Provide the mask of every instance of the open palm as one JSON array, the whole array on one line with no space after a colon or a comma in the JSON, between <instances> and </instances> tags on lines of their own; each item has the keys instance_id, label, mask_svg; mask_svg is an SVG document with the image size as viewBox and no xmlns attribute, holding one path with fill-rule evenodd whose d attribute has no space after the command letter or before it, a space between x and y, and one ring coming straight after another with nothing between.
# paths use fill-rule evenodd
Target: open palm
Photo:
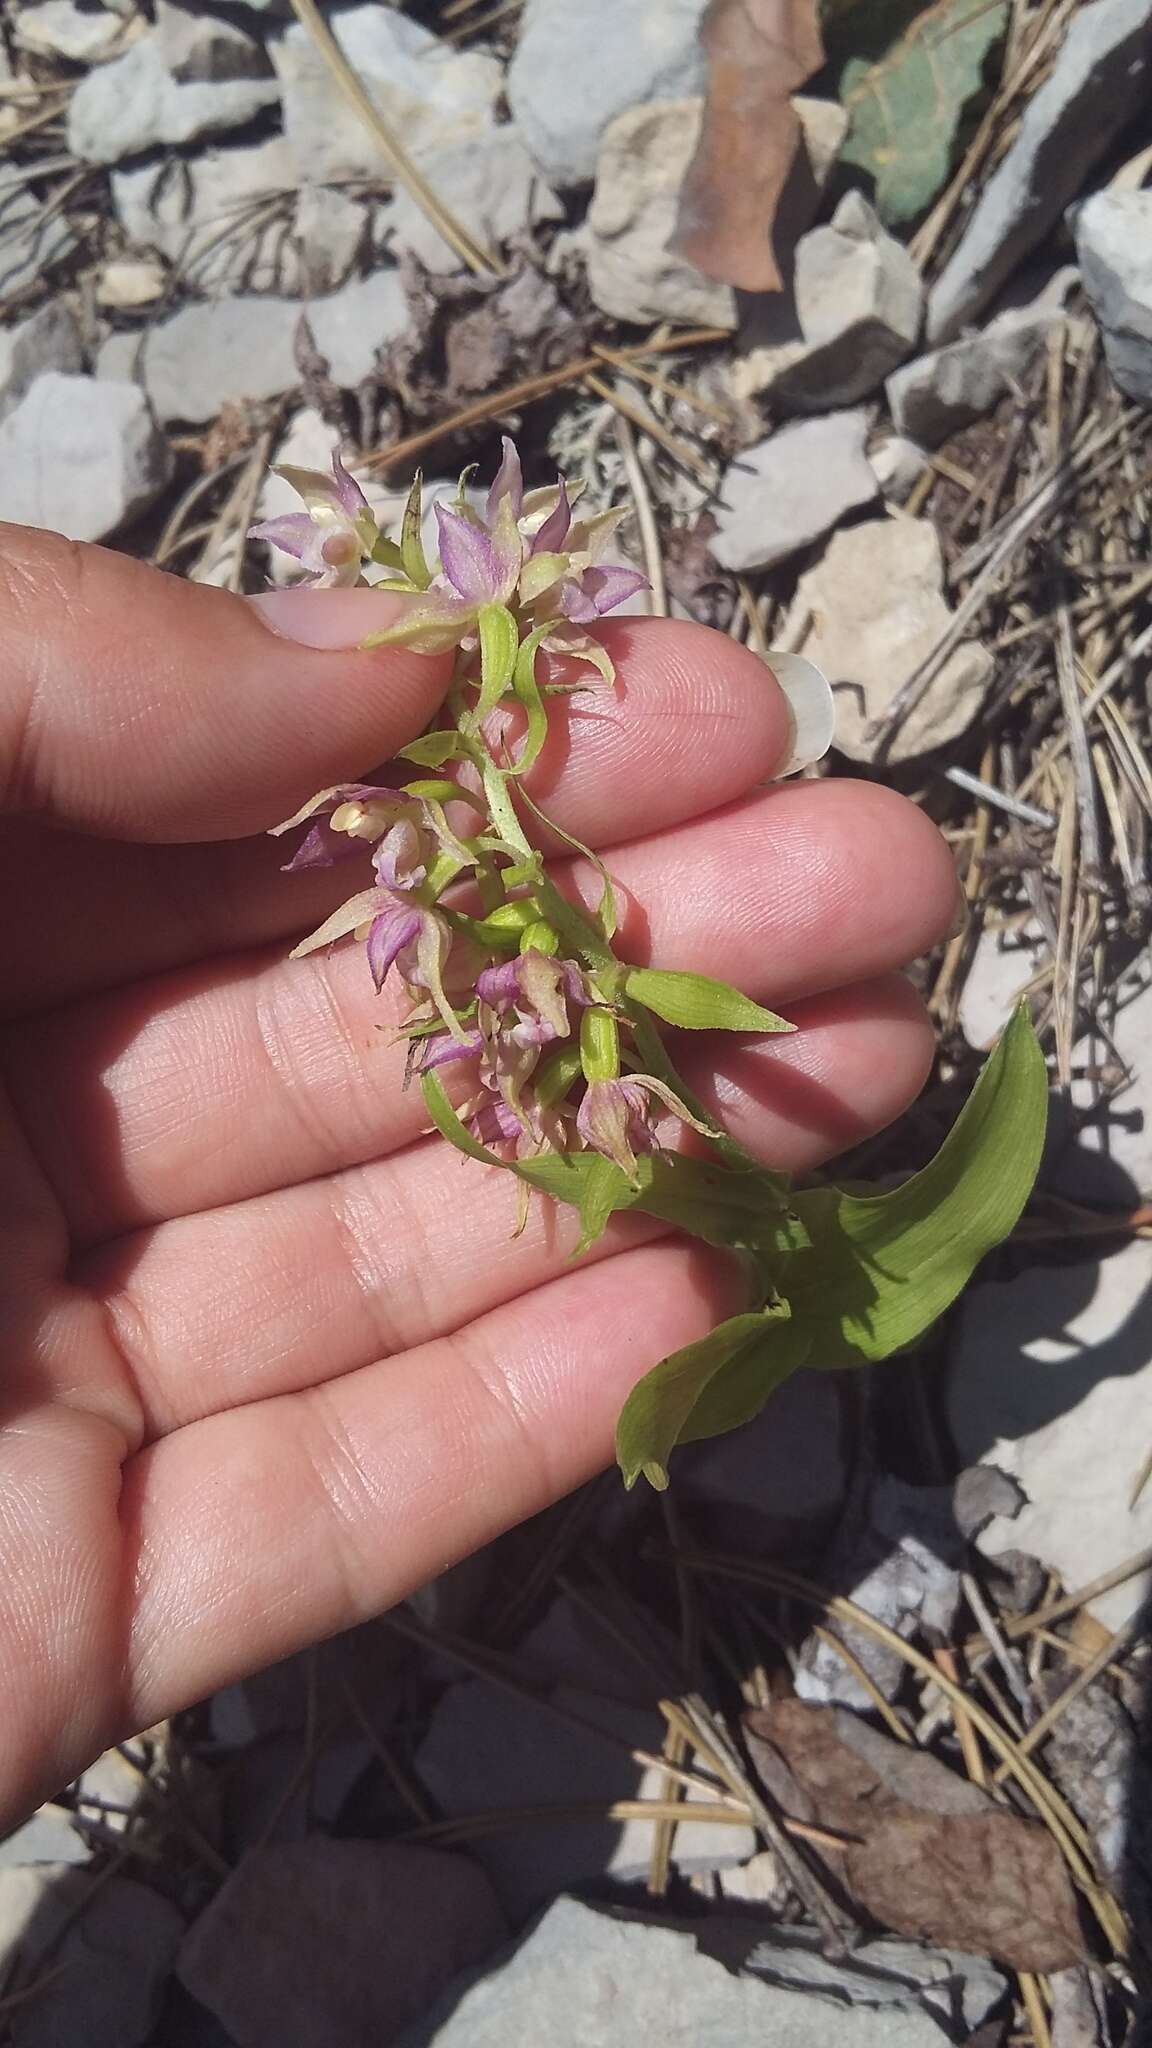
<instances>
[{"instance_id":1,"label":"open palm","mask_svg":"<svg viewBox=\"0 0 1152 2048\"><path fill-rule=\"evenodd\" d=\"M540 1204L515 1238L515 1185L424 1135L420 1094L401 1090L405 1050L356 950L288 963L288 944L348 891L339 871L280 876L283 849L259 836L317 786L363 776L426 725L447 683L445 664L402 652L354 651L397 602L368 592L283 593L253 602L187 586L115 555L0 527L0 794L2 1069L8 1104L0 1148L0 1726L0 1825L56 1789L112 1740L303 1644L377 1613L456 1558L575 1486L607 1461L616 1409L642 1372L736 1306L726 1263L640 1219L617 1219L590 1259L572 1265L573 1217ZM776 1166L806 1169L898 1114L922 1084L932 1045L926 1017L897 969L949 925L956 891L947 850L923 815L882 788L839 781L764 788L786 747L786 709L760 661L730 640L691 625L628 620L603 629L619 670L619 687L565 700L532 785L558 823L610 854L630 957L721 976L796 1019L794 1038L695 1045L680 1067L744 1142Z\"/></svg>"}]
</instances>

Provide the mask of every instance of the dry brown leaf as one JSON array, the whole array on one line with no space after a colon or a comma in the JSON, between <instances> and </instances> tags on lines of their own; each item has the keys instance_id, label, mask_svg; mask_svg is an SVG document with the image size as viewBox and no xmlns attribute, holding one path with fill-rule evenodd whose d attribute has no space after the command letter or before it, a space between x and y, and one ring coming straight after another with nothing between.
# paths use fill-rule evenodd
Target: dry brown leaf
<instances>
[{"instance_id":1,"label":"dry brown leaf","mask_svg":"<svg viewBox=\"0 0 1152 2048\"><path fill-rule=\"evenodd\" d=\"M801 128L790 97L825 61L815 0L711 0L701 30L710 70L701 136L683 185L673 246L707 276L750 291L780 290L782 281L771 241L778 206L796 157Z\"/></svg>"},{"instance_id":2,"label":"dry brown leaf","mask_svg":"<svg viewBox=\"0 0 1152 2048\"><path fill-rule=\"evenodd\" d=\"M1017 1970L1044 1972L1082 1963L1085 1955L1074 1894L1058 1846L1044 1827L1009 1812L926 1753L898 1744L846 1711L786 1699L744 1717L751 1753L762 1778L788 1812L853 1839L844 1851L826 1852L850 1895L873 1920L894 1932L989 1956ZM805 1810L796 1813L797 1788Z\"/></svg>"}]
</instances>

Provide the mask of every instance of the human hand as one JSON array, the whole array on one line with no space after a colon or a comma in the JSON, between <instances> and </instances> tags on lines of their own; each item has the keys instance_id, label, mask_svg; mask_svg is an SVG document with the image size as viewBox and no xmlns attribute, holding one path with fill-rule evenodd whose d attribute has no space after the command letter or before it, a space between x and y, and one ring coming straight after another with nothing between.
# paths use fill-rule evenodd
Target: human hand
<instances>
[{"instance_id":1,"label":"human hand","mask_svg":"<svg viewBox=\"0 0 1152 2048\"><path fill-rule=\"evenodd\" d=\"M2 1064L9 1114L0 1148L0 1302L6 1339L0 1437L0 1826L61 1786L113 1740L298 1647L379 1612L459 1557L577 1485L607 1462L620 1401L644 1371L740 1305L726 1262L638 1217L617 1217L589 1257L572 1267L576 1215L540 1202L514 1239L515 1185L426 1136L419 1092L403 1093L392 996L376 997L358 948L289 963L287 947L348 893L339 868L280 876L284 846L259 836L317 787L363 776L425 727L446 687L449 661L356 645L396 614L398 601L369 591L281 592L253 602L187 585L102 550L0 527L0 796ZM621 893L623 954L729 980L798 1023L796 1036L695 1044L679 1059L683 1075L743 1142L775 1167L804 1171L892 1119L919 1091L932 1054L929 1021L898 968L950 925L956 887L948 851L925 816L883 787L838 780L763 788L787 746L785 705L761 662L737 644L697 626L630 620L603 625L619 687L554 702L551 735L529 785L560 825L605 852Z\"/></svg>"}]
</instances>

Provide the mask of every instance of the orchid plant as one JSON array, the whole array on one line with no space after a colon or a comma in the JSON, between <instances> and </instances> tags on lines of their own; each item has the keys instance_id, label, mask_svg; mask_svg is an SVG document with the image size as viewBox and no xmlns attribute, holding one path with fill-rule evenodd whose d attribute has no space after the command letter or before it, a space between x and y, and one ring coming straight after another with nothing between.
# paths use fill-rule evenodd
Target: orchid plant
<instances>
[{"instance_id":1,"label":"orchid plant","mask_svg":"<svg viewBox=\"0 0 1152 2048\"><path fill-rule=\"evenodd\" d=\"M647 1374L620 1416L617 1448L625 1479L665 1485L671 1448L747 1421L794 1370L861 1363L909 1347L954 1298L980 1257L1012 1228L1032 1185L1043 1137L1045 1068L1023 1011L1013 1021L937 1159L893 1193L869 1196L825 1186L799 1190L757 1161L711 1119L677 1072L664 1030L785 1033L794 1027L732 986L698 974L632 966L615 952L616 908L611 878L596 855L542 815L524 785L547 737L550 701L558 690L612 688L614 671L595 624L644 585L644 577L607 559L624 508L581 517L578 490L564 482L526 492L516 446L505 437L502 461L481 510L463 477L453 503L435 505L439 559L426 559L421 477L414 481L397 537L383 535L361 488L336 456L330 474L281 468L305 508L255 527L252 534L293 556L314 588L369 583L409 595L401 620L366 642L456 652L452 683L435 725L404 750L384 784L346 784L319 792L276 832L307 827L287 871L365 856L373 877L295 949L295 958L354 934L378 992L392 979L403 990L409 1078L419 1078L430 1123L461 1151L520 1180L522 1207L533 1192L577 1207L582 1253L617 1211L635 1207L742 1259L747 1278L747 1308ZM816 669L794 655L769 657L792 708L794 748L784 773L814 762L832 741L832 693ZM597 911L578 909L559 889L539 848L541 826L593 864L601 879ZM557 655L588 670L585 682L555 681ZM462 1076L454 1101L444 1083L450 1068ZM676 1132L691 1131L700 1142L682 1150Z\"/></svg>"}]
</instances>

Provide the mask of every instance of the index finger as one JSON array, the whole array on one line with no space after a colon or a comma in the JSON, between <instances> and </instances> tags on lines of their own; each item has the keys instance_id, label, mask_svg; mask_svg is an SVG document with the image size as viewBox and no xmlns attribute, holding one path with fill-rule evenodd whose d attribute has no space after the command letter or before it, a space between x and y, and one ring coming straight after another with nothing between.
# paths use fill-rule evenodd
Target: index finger
<instances>
[{"instance_id":1,"label":"index finger","mask_svg":"<svg viewBox=\"0 0 1152 2048\"><path fill-rule=\"evenodd\" d=\"M0 809L110 836L157 841L214 840L259 831L289 815L314 789L347 779L386 758L422 730L447 690L451 661L398 648L361 650L358 642L395 621L407 600L374 590L277 591L255 601L187 582L100 547L74 543L50 532L0 525L0 643L5 649L0 691Z\"/></svg>"}]
</instances>

